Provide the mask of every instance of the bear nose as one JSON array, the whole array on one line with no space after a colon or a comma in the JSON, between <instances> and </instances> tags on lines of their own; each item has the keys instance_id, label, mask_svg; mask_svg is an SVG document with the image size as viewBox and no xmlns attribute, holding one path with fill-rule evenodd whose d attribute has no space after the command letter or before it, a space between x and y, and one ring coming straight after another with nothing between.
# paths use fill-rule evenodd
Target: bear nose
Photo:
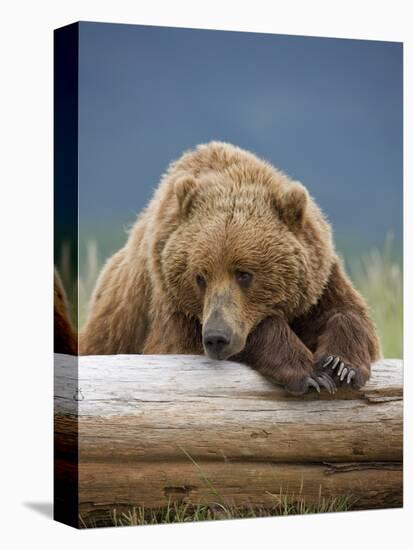
<instances>
[{"instance_id":1,"label":"bear nose","mask_svg":"<svg viewBox=\"0 0 413 550\"><path fill-rule=\"evenodd\" d=\"M219 357L220 353L230 344L230 336L227 332L220 330L216 330L205 331L204 338L204 345L208 352L215 357Z\"/></svg>"}]
</instances>

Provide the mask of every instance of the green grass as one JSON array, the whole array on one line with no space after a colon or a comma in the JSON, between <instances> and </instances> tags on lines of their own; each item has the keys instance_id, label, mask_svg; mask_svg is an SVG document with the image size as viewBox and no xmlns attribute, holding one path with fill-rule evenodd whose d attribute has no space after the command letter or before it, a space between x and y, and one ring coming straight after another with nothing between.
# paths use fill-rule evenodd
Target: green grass
<instances>
[{"instance_id":1,"label":"green grass","mask_svg":"<svg viewBox=\"0 0 413 550\"><path fill-rule=\"evenodd\" d=\"M394 258L392 236L388 235L382 250L374 249L360 258L349 262L349 271L355 285L367 301L371 309L371 313L379 333L384 357L391 358L401 358L403 354L403 292L402 265Z\"/></svg>"},{"instance_id":2,"label":"green grass","mask_svg":"<svg viewBox=\"0 0 413 550\"><path fill-rule=\"evenodd\" d=\"M195 505L190 503L170 503L164 507L153 509L140 506L130 508L126 510L119 510L115 508L105 515L85 518L79 517L80 528L91 528L105 526L126 526L149 525L202 521L271 517L293 515L350 511L352 507L352 502L350 497L323 498L319 503L311 504L306 504L304 500L293 500L286 496L280 499L274 498L274 504L266 506L252 506L238 507L212 502L206 505L200 504Z\"/></svg>"}]
</instances>

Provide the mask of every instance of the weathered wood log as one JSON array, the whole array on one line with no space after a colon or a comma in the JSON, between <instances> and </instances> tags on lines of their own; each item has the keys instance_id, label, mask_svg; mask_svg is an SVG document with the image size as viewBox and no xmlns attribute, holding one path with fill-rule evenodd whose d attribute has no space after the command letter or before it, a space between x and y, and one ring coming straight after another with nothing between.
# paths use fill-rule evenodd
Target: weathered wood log
<instances>
[{"instance_id":1,"label":"weathered wood log","mask_svg":"<svg viewBox=\"0 0 413 550\"><path fill-rule=\"evenodd\" d=\"M92 356L77 358L56 354L55 387L56 478L68 480L67 467L79 455L79 466L74 475L79 481L79 506L82 517L116 508L139 506L159 507L175 501L206 503L222 499L232 506L262 506L274 504L274 498L280 494L313 503L321 498L348 496L358 508L401 506L402 499L402 362L398 360L383 360L373 365L373 377L361 391L343 388L334 396L312 393L303 397L292 397L248 367L232 362L215 362L199 356Z\"/></svg>"}]
</instances>

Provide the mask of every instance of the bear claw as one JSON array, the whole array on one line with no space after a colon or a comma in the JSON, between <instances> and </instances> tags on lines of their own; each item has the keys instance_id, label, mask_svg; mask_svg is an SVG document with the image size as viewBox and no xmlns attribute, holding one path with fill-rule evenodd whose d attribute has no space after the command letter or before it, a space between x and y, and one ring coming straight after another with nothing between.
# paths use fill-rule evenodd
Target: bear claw
<instances>
[{"instance_id":1,"label":"bear claw","mask_svg":"<svg viewBox=\"0 0 413 550\"><path fill-rule=\"evenodd\" d=\"M333 380L327 373L321 372L316 372L306 378L307 386L307 391L310 387L314 387L319 394L321 391L321 387L325 388L330 394L334 394L337 388Z\"/></svg>"},{"instance_id":2,"label":"bear claw","mask_svg":"<svg viewBox=\"0 0 413 550\"><path fill-rule=\"evenodd\" d=\"M351 380L355 377L356 374L355 369L350 369L350 371L347 378L347 384L350 384Z\"/></svg>"},{"instance_id":3,"label":"bear claw","mask_svg":"<svg viewBox=\"0 0 413 550\"><path fill-rule=\"evenodd\" d=\"M302 395L308 392L310 388L314 388L318 393L321 393L321 388L324 388L331 394L335 393L336 389L336 385L330 375L324 372L317 371L313 373L293 382L286 386L286 390L290 393L294 395Z\"/></svg>"},{"instance_id":4,"label":"bear claw","mask_svg":"<svg viewBox=\"0 0 413 550\"><path fill-rule=\"evenodd\" d=\"M315 388L318 393L320 393L320 387L316 380L310 377L309 377L307 381L308 386L311 386Z\"/></svg>"},{"instance_id":5,"label":"bear claw","mask_svg":"<svg viewBox=\"0 0 413 550\"><path fill-rule=\"evenodd\" d=\"M330 367L333 371L334 370L340 362L340 358L337 356L338 357L332 356L328 356L322 364L322 368Z\"/></svg>"},{"instance_id":6,"label":"bear claw","mask_svg":"<svg viewBox=\"0 0 413 550\"><path fill-rule=\"evenodd\" d=\"M315 380L318 384L325 388L330 394L334 394L336 391L336 386L332 378L326 373L322 372L322 373L317 372L312 375L311 380Z\"/></svg>"},{"instance_id":7,"label":"bear claw","mask_svg":"<svg viewBox=\"0 0 413 550\"><path fill-rule=\"evenodd\" d=\"M341 360L339 356L329 356L324 358L318 363L323 369L327 368L331 369L336 376L338 381L343 382L346 380L347 384L350 384L352 380L356 377L357 369L354 368L347 365Z\"/></svg>"}]
</instances>

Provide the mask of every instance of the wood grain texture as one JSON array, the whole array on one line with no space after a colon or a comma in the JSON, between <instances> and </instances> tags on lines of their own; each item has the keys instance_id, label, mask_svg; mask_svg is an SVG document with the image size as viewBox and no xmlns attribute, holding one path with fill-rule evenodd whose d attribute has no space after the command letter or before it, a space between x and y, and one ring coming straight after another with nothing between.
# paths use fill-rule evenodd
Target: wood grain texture
<instances>
[{"instance_id":1,"label":"wood grain texture","mask_svg":"<svg viewBox=\"0 0 413 550\"><path fill-rule=\"evenodd\" d=\"M354 496L360 507L400 506L402 502L402 362L398 360L382 360L374 365L372 378L363 390L340 389L335 396L313 393L303 397L291 397L250 368L234 362L215 362L203 356L86 356L75 359L64 355L55 355L55 429L58 469L64 475L65 467L73 458L78 442L80 511L84 514L115 507L144 505L149 507L166 505L168 501L203 502L214 500L210 484L228 502L240 505L265 505L279 493L294 495L312 502L320 496Z\"/></svg>"}]
</instances>

